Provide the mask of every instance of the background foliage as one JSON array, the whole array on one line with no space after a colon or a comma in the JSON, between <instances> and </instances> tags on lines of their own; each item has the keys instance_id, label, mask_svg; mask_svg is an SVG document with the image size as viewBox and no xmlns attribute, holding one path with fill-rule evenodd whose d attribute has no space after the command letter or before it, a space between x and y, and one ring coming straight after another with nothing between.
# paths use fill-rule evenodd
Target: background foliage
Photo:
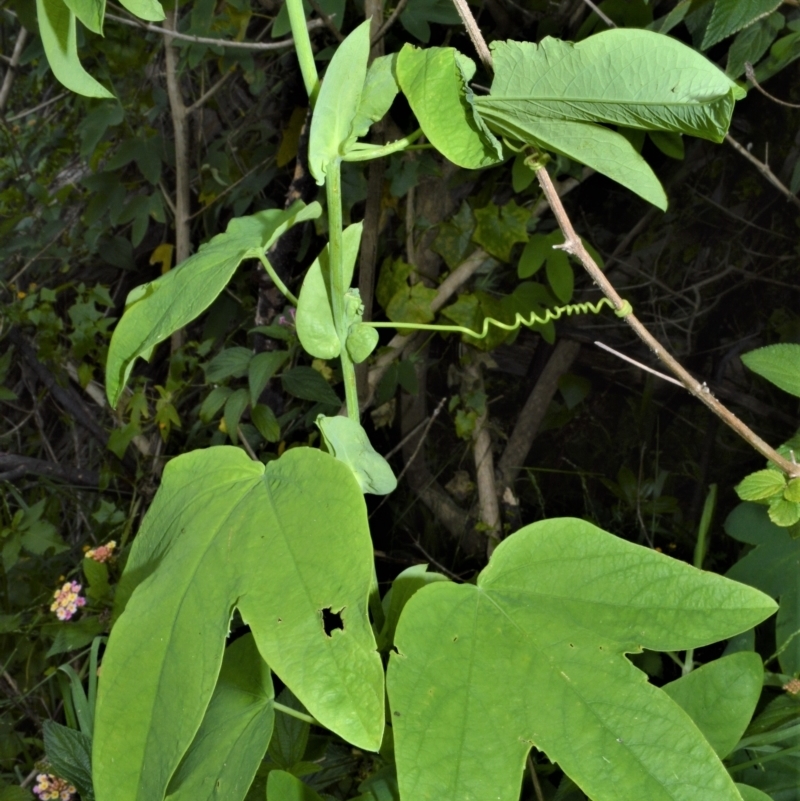
<instances>
[{"instance_id":1,"label":"background foliage","mask_svg":"<svg viewBox=\"0 0 800 801\"><path fill-rule=\"evenodd\" d=\"M180 4L177 29L184 35L266 45L262 50L176 40L168 50L161 30L137 30L124 10L109 3L103 37L77 26L83 66L115 96L88 100L66 91L50 72L30 0L3 2L0 17L4 80L0 94L0 404L0 670L0 788L3 801L26 797L43 765L44 741L81 728L74 681L92 675L92 641L109 630L121 567L168 459L188 449L230 442L268 461L297 444L317 444L316 414L336 412L343 392L335 361L306 360L297 345L293 318L255 261L247 261L206 315L138 366L117 412L106 407L102 382L110 335L130 289L164 272L225 228L230 218L317 197L303 164L305 93L292 48L278 44L290 30L283 5L273 0L197 0ZM372 532L383 590L402 569L426 562L445 573L468 579L486 563L486 539L543 517L580 516L623 537L692 562L708 486L719 486L702 566L757 586L782 602L778 618L727 644L728 652L755 650L766 663L766 683L754 718L727 762L736 779L761 788L777 801L799 798L796 753L797 696L781 688L800 672L796 541L752 506L738 507L733 487L764 462L685 393L594 347L595 339L648 363L648 357L615 319L568 320L514 336L495 330L475 350L457 337L411 337L377 380L365 427L403 479L388 501L369 498ZM797 245L800 165L799 101L800 12L795 3L604 0L601 14L621 27L652 27L692 45L743 82L748 62L777 103L753 89L737 104L729 141L723 144L623 130L660 176L670 205L664 214L612 182L562 158L552 166L580 235L601 255L608 273L646 323L698 377L770 442L785 442L797 428L798 401L746 369L740 356L758 346L799 342ZM345 209L365 224L360 279L373 273L374 293L361 291L375 319L431 321L442 282L466 263L475 267L441 313L445 319L475 328L485 316L513 319L515 311L584 299L590 283L554 245L559 235L526 167L517 160L472 173L422 151L344 169ZM291 774L334 798L392 799L396 793L391 747L369 755L295 718L277 715L272 743L250 794L263 799L266 783L291 785ZM319 66L370 10L391 21L373 48L395 53L404 43L471 47L449 0L409 0L398 5L327 0L309 5ZM581 0L486 0L473 7L488 38L538 41L547 34L577 41L608 25ZM294 291L326 234L324 215L278 242L274 263ZM486 515L475 453L487 440L498 463L501 527ZM682 670L671 657L648 651L634 659L661 686L679 679ZM87 605L63 622L50 609L55 589L75 580ZM374 137L386 142L412 130L411 110L399 97ZM558 768L537 764L544 797L581 798ZM100 562L83 553L114 540L112 558ZM693 654L701 665L722 655L714 646ZM281 704L298 705L285 688L274 688Z\"/></svg>"}]
</instances>

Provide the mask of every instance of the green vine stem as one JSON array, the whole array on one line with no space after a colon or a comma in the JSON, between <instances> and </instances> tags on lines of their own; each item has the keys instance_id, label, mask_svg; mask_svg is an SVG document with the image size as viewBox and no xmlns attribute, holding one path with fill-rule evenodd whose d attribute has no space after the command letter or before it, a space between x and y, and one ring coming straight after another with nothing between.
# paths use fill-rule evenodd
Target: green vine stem
<instances>
[{"instance_id":1,"label":"green vine stem","mask_svg":"<svg viewBox=\"0 0 800 801\"><path fill-rule=\"evenodd\" d=\"M259 258L265 270L282 294L296 307L298 304L298 299L288 288L278 275L263 253L259 253Z\"/></svg>"},{"instance_id":2,"label":"green vine stem","mask_svg":"<svg viewBox=\"0 0 800 801\"><path fill-rule=\"evenodd\" d=\"M625 317L632 313L632 306L625 300L621 309L616 309L614 305L609 299L604 297L595 303L587 302L573 304L546 310L543 317L532 311L527 317L517 312L513 323L509 324L489 317L484 319L481 333L479 333L465 327L454 325L422 324L397 322L366 322L362 324L375 328L391 328L460 333L470 336L476 339L483 339L488 335L490 324L505 331L513 331L522 326L531 327L537 324L545 324L551 321L557 320L564 315L570 316L574 314L599 314L605 305L613 309L618 317Z\"/></svg>"},{"instance_id":3,"label":"green vine stem","mask_svg":"<svg viewBox=\"0 0 800 801\"><path fill-rule=\"evenodd\" d=\"M343 157L343 161L357 162L375 159L394 154L401 151L425 149L432 149L433 145L427 144L416 146L412 145L422 134L423 130L419 129L408 136L382 146L378 146L367 143L356 143Z\"/></svg>"},{"instance_id":4,"label":"green vine stem","mask_svg":"<svg viewBox=\"0 0 800 801\"><path fill-rule=\"evenodd\" d=\"M349 326L345 309L345 294L349 287L345 285L343 259L343 228L341 182L341 163L337 158L328 164L325 185L326 189L329 237L331 300L334 324L341 343L340 359L345 389L345 397L348 415L354 422L359 422L359 410L355 367L347 350L346 343Z\"/></svg>"},{"instance_id":5,"label":"green vine stem","mask_svg":"<svg viewBox=\"0 0 800 801\"><path fill-rule=\"evenodd\" d=\"M304 83L312 109L313 109L319 89L319 80L306 22L303 0L286 0L286 4L296 53Z\"/></svg>"}]
</instances>

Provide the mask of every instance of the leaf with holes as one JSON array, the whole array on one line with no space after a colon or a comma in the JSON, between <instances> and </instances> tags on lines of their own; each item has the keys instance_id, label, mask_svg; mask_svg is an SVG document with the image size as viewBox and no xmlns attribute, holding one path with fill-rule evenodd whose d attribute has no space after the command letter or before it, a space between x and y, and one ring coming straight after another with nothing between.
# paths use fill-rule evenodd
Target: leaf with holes
<instances>
[{"instance_id":1,"label":"leaf with holes","mask_svg":"<svg viewBox=\"0 0 800 801\"><path fill-rule=\"evenodd\" d=\"M259 257L285 231L294 224L321 216L321 206L316 202L306 206L300 200L284 211L266 210L251 216L231 220L225 233L214 237L187 260L154 281L136 288L128 295L125 312L117 325L111 340L106 367L106 392L111 405L115 407L132 370L135 360L140 357L149 359L156 345L203 313L221 293L243 260Z\"/></svg>"},{"instance_id":2,"label":"leaf with holes","mask_svg":"<svg viewBox=\"0 0 800 801\"><path fill-rule=\"evenodd\" d=\"M118 591L127 602L111 633L99 683L93 757L96 795L121 801L151 801L164 796L168 782L191 745L211 700L223 657L224 642L234 607L251 627L260 655L321 723L360 748L377 751L383 735L383 673L366 610L373 574L372 550L363 495L349 468L325 453L305 447L294 448L266 466L251 460L239 448L215 447L178 456L167 464L160 488L136 538ZM323 608L339 614L343 629L325 634Z\"/></svg>"},{"instance_id":3,"label":"leaf with holes","mask_svg":"<svg viewBox=\"0 0 800 801\"><path fill-rule=\"evenodd\" d=\"M201 798L223 798L227 801L242 801L265 754L272 734L274 721L274 693L270 669L259 654L253 635L245 634L226 648L217 683L200 727L190 747L170 781L167 796L168 801L196 801Z\"/></svg>"},{"instance_id":4,"label":"leaf with holes","mask_svg":"<svg viewBox=\"0 0 800 801\"><path fill-rule=\"evenodd\" d=\"M79 60L77 50L77 41L76 18L72 10L61 0L36 0L38 26L43 48L49 64L57 80L70 90L78 94L89 97L112 98L113 94L108 91L87 72L83 68Z\"/></svg>"},{"instance_id":5,"label":"leaf with holes","mask_svg":"<svg viewBox=\"0 0 800 801\"><path fill-rule=\"evenodd\" d=\"M779 343L754 350L742 355L741 360L749 369L766 379L781 389L795 396L800 398L800 344L790 343Z\"/></svg>"},{"instance_id":6,"label":"leaf with holes","mask_svg":"<svg viewBox=\"0 0 800 801\"><path fill-rule=\"evenodd\" d=\"M764 17L769 15L781 6L783 0L728 0L716 0L710 20L706 29L702 44L700 49L707 50L715 44L753 24Z\"/></svg>"},{"instance_id":7,"label":"leaf with holes","mask_svg":"<svg viewBox=\"0 0 800 801\"><path fill-rule=\"evenodd\" d=\"M624 658L626 653L694 648L743 632L775 612L775 603L760 592L625 541L578 519L553 519L528 526L501 543L475 584L436 583L419 590L407 604L398 625L387 677L401 796L416 799L492 799L511 801L518 799L526 757L532 745L547 753L594 801L639 801L643 798L682 801L739 801L738 793L721 762L685 712Z\"/></svg>"},{"instance_id":8,"label":"leaf with holes","mask_svg":"<svg viewBox=\"0 0 800 801\"><path fill-rule=\"evenodd\" d=\"M455 164L467 169L477 169L498 163L503 157L502 146L474 110L474 99L467 83L475 69L475 64L452 48L435 48L419 49L407 44L399 53L396 70L398 82L426 136L439 152Z\"/></svg>"}]
</instances>

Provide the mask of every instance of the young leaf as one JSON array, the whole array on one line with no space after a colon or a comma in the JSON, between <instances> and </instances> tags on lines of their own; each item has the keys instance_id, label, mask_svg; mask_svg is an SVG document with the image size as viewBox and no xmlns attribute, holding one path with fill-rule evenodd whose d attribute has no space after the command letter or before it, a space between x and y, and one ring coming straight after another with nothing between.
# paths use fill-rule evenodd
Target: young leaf
<instances>
[{"instance_id":1,"label":"young leaf","mask_svg":"<svg viewBox=\"0 0 800 801\"><path fill-rule=\"evenodd\" d=\"M715 44L745 28L773 12L782 5L782 0L748 0L744 2L740 0L716 0L710 20L700 49L707 50Z\"/></svg>"},{"instance_id":2,"label":"young leaf","mask_svg":"<svg viewBox=\"0 0 800 801\"><path fill-rule=\"evenodd\" d=\"M710 61L677 40L648 30L612 29L573 44L547 37L538 45L511 41L493 43L495 75L489 96L475 97L476 109L488 123L525 127L533 120L612 123L632 128L673 131L721 142L727 130L735 100L744 96L744 92Z\"/></svg>"},{"instance_id":3,"label":"young leaf","mask_svg":"<svg viewBox=\"0 0 800 801\"><path fill-rule=\"evenodd\" d=\"M800 398L800 344L790 343L779 343L754 350L742 355L741 360L749 369L766 379L781 389L795 396Z\"/></svg>"},{"instance_id":4,"label":"young leaf","mask_svg":"<svg viewBox=\"0 0 800 801\"><path fill-rule=\"evenodd\" d=\"M329 246L327 244L307 272L299 295L296 319L296 328L298 337L305 351L317 359L332 359L339 355L341 348L341 343L334 324L331 303L330 286ZM363 223L358 223L348 226L343 233L343 252L342 256L345 286L350 286L360 245Z\"/></svg>"},{"instance_id":5,"label":"young leaf","mask_svg":"<svg viewBox=\"0 0 800 801\"><path fill-rule=\"evenodd\" d=\"M760 697L763 683L764 669L760 656L753 652L741 651L711 662L670 683L661 688L688 713L721 760L730 754L747 728Z\"/></svg>"},{"instance_id":6,"label":"young leaf","mask_svg":"<svg viewBox=\"0 0 800 801\"><path fill-rule=\"evenodd\" d=\"M162 7L158 0L120 0L121 5L133 14L141 19L153 22L161 21L165 19L165 15Z\"/></svg>"},{"instance_id":7,"label":"young leaf","mask_svg":"<svg viewBox=\"0 0 800 801\"><path fill-rule=\"evenodd\" d=\"M225 649L221 670L210 702L200 727L190 747L170 782L166 798L170 801L197 801L202 798L223 798L227 801L243 801L272 737L274 718L274 691L269 667L259 654L253 635L245 634Z\"/></svg>"},{"instance_id":8,"label":"young leaf","mask_svg":"<svg viewBox=\"0 0 800 801\"><path fill-rule=\"evenodd\" d=\"M339 397L319 372L311 367L300 366L283 373L281 380L284 391L293 396L300 399L322 403L331 406L336 406L341 404Z\"/></svg>"},{"instance_id":9,"label":"young leaf","mask_svg":"<svg viewBox=\"0 0 800 801\"><path fill-rule=\"evenodd\" d=\"M363 88L355 117L352 124L352 135L356 138L361 138L367 134L372 124L381 120L389 110L399 90L394 73L398 54L377 57L368 68Z\"/></svg>"},{"instance_id":10,"label":"young leaf","mask_svg":"<svg viewBox=\"0 0 800 801\"><path fill-rule=\"evenodd\" d=\"M738 795L724 767L687 715L625 658L624 653L699 647L750 628L774 612L775 604L761 593L622 540L578 519L555 519L532 524L502 542L475 585L439 583L421 589L407 604L398 626L387 676L401 795L409 798L517 800L526 756L532 745L546 752L594 801L639 801L644 798L678 801L738 801Z\"/></svg>"},{"instance_id":11,"label":"young leaf","mask_svg":"<svg viewBox=\"0 0 800 801\"><path fill-rule=\"evenodd\" d=\"M115 406L138 357L149 358L155 346L204 312L222 291L242 261L259 256L286 230L296 223L319 217L322 208L315 202L307 206L299 201L285 211L267 210L252 216L230 220L226 233L216 236L180 265L154 281L134 289L127 298L125 313L117 325L110 344L106 368L106 392L111 405Z\"/></svg>"},{"instance_id":12,"label":"young leaf","mask_svg":"<svg viewBox=\"0 0 800 801\"><path fill-rule=\"evenodd\" d=\"M435 48L419 49L406 44L398 55L396 71L398 82L425 134L438 151L455 164L467 169L477 169L496 164L503 159L502 146L475 112L472 93L467 84L464 63L470 61L451 48Z\"/></svg>"},{"instance_id":13,"label":"young leaf","mask_svg":"<svg viewBox=\"0 0 800 801\"><path fill-rule=\"evenodd\" d=\"M335 458L348 466L352 471L363 493L382 495L388 495L396 489L397 481L387 461L374 450L362 426L348 417L341 416L327 417L321 415L315 420L321 432L327 449Z\"/></svg>"},{"instance_id":14,"label":"young leaf","mask_svg":"<svg viewBox=\"0 0 800 801\"><path fill-rule=\"evenodd\" d=\"M768 509L768 513L770 520L778 526L787 528L792 526L800 520L800 504L788 501L781 497L770 501Z\"/></svg>"},{"instance_id":15,"label":"young leaf","mask_svg":"<svg viewBox=\"0 0 800 801\"><path fill-rule=\"evenodd\" d=\"M308 162L310 172L319 185L323 185L330 162L341 158L355 139L353 127L357 114L366 76L370 45L370 20L366 20L349 34L337 49L328 67L317 98L310 129Z\"/></svg>"},{"instance_id":16,"label":"young leaf","mask_svg":"<svg viewBox=\"0 0 800 801\"><path fill-rule=\"evenodd\" d=\"M321 797L312 789L291 774L280 770L274 770L269 773L267 784L267 801L322 801Z\"/></svg>"},{"instance_id":17,"label":"young leaf","mask_svg":"<svg viewBox=\"0 0 800 801\"><path fill-rule=\"evenodd\" d=\"M112 94L83 69L78 58L76 35L76 18L72 11L60 0L36 0L37 15L39 30L47 60L57 80L70 90L78 94L89 97L112 98Z\"/></svg>"},{"instance_id":18,"label":"young leaf","mask_svg":"<svg viewBox=\"0 0 800 801\"><path fill-rule=\"evenodd\" d=\"M740 498L745 501L754 501L767 499L782 493L786 486L786 479L783 474L775 470L765 469L751 474L744 478L735 489Z\"/></svg>"},{"instance_id":19,"label":"young leaf","mask_svg":"<svg viewBox=\"0 0 800 801\"><path fill-rule=\"evenodd\" d=\"M65 4L73 13L88 29L95 33L102 35L103 23L105 11L105 0L64 0Z\"/></svg>"},{"instance_id":20,"label":"young leaf","mask_svg":"<svg viewBox=\"0 0 800 801\"><path fill-rule=\"evenodd\" d=\"M366 610L373 577L372 547L363 496L348 466L312 448L293 448L265 467L237 448L216 447L180 455L168 463L158 492L135 541L117 594L129 600L113 628L103 662L96 712L93 760L96 795L121 801L151 801L164 796L168 782L192 742L208 706L219 672L225 638L234 606L250 626L260 654L322 724L361 748L376 751L382 739L384 707L383 673ZM343 628L326 634L322 613L327 609L341 616Z\"/></svg>"}]
</instances>

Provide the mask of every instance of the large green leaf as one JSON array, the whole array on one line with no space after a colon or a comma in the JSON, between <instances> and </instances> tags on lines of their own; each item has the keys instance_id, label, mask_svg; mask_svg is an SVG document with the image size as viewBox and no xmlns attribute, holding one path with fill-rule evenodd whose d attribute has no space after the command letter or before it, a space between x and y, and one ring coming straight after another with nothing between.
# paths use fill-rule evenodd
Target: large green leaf
<instances>
[{"instance_id":1,"label":"large green leaf","mask_svg":"<svg viewBox=\"0 0 800 801\"><path fill-rule=\"evenodd\" d=\"M76 17L62 0L36 0L38 26L47 60L56 78L68 89L78 94L90 97L113 98L112 94L83 69L78 57L76 34Z\"/></svg>"},{"instance_id":2,"label":"large green leaf","mask_svg":"<svg viewBox=\"0 0 800 801\"><path fill-rule=\"evenodd\" d=\"M176 772L170 780L167 798L171 801L201 801L205 799L240 801L244 798L270 742L274 720L274 691L269 667L260 656L253 635L247 633L225 649L222 666L215 689L199 730Z\"/></svg>"},{"instance_id":3,"label":"large green leaf","mask_svg":"<svg viewBox=\"0 0 800 801\"><path fill-rule=\"evenodd\" d=\"M751 370L769 381L781 389L800 398L800 344L790 343L779 343L748 352L741 356L742 362Z\"/></svg>"},{"instance_id":4,"label":"large green leaf","mask_svg":"<svg viewBox=\"0 0 800 801\"><path fill-rule=\"evenodd\" d=\"M349 468L328 455L310 448L294 448L266 466L250 460L239 448L217 447L181 455L168 463L159 490L134 543L119 591L130 599L111 632L99 686L94 745L95 786L99 801L152 801L163 796L171 776L194 739L212 695L222 661L224 641L234 607L251 627L259 653L318 721L361 748L378 750L383 730L383 672L366 611L373 573L372 550L363 495ZM340 616L342 628L325 633L324 612Z\"/></svg>"},{"instance_id":5,"label":"large green leaf","mask_svg":"<svg viewBox=\"0 0 800 801\"><path fill-rule=\"evenodd\" d=\"M296 319L296 328L298 337L305 351L316 358L331 359L339 355L342 344L336 330L333 317L330 283L329 246L327 245L308 269L299 295ZM360 244L363 224L359 222L349 226L344 230L342 240L342 257L344 276L344 286L350 287Z\"/></svg>"},{"instance_id":6,"label":"large green leaf","mask_svg":"<svg viewBox=\"0 0 800 801\"><path fill-rule=\"evenodd\" d=\"M155 22L165 19L165 15L162 7L158 0L120 0L121 5L138 17L145 20Z\"/></svg>"},{"instance_id":7,"label":"large green leaf","mask_svg":"<svg viewBox=\"0 0 800 801\"><path fill-rule=\"evenodd\" d=\"M111 405L115 407L138 356L149 359L155 346L204 312L223 290L239 265L245 259L258 257L285 231L296 223L315 218L321 214L321 206L315 202L307 206L298 201L285 211L267 210L251 216L231 220L225 233L215 236L188 259L156 280L136 288L128 295L125 313L115 329L109 348L106 370L106 392Z\"/></svg>"},{"instance_id":8,"label":"large green leaf","mask_svg":"<svg viewBox=\"0 0 800 801\"><path fill-rule=\"evenodd\" d=\"M474 110L474 99L467 83L475 69L475 64L452 48L435 48L419 49L406 44L398 55L396 71L398 82L425 134L438 151L455 164L467 169L477 169L498 163L503 157L501 145Z\"/></svg>"},{"instance_id":9,"label":"large green leaf","mask_svg":"<svg viewBox=\"0 0 800 801\"><path fill-rule=\"evenodd\" d=\"M750 628L774 612L775 604L761 593L614 537L582 520L558 519L538 522L509 537L497 548L475 586L438 583L420 589L407 604L398 626L387 677L401 794L416 801L438 799L517 801L527 752L533 745L545 752L595 801L740 801L734 785L716 755L685 712L624 657L625 653L698 647Z\"/></svg>"},{"instance_id":10,"label":"large green leaf","mask_svg":"<svg viewBox=\"0 0 800 801\"><path fill-rule=\"evenodd\" d=\"M370 20L366 20L348 35L336 51L328 67L315 104L309 136L309 169L319 185L323 185L329 163L340 158L356 138L356 133L353 129L367 73L367 65L370 47Z\"/></svg>"},{"instance_id":11,"label":"large green leaf","mask_svg":"<svg viewBox=\"0 0 800 801\"><path fill-rule=\"evenodd\" d=\"M741 651L711 662L666 685L662 689L687 712L719 756L723 759L731 753L749 724L762 690L764 669L761 659L755 652Z\"/></svg>"},{"instance_id":12,"label":"large green leaf","mask_svg":"<svg viewBox=\"0 0 800 801\"><path fill-rule=\"evenodd\" d=\"M475 97L476 110L490 123L526 125L535 120L612 123L632 128L673 131L721 141L727 131L735 100L745 93L710 61L675 39L646 30L612 29L573 44L546 37L539 45L512 41L493 43L495 75L489 96Z\"/></svg>"},{"instance_id":13,"label":"large green leaf","mask_svg":"<svg viewBox=\"0 0 800 801\"><path fill-rule=\"evenodd\" d=\"M704 51L717 43L752 24L775 11L782 4L783 0L716 0L710 21L706 29L701 47Z\"/></svg>"}]
</instances>

